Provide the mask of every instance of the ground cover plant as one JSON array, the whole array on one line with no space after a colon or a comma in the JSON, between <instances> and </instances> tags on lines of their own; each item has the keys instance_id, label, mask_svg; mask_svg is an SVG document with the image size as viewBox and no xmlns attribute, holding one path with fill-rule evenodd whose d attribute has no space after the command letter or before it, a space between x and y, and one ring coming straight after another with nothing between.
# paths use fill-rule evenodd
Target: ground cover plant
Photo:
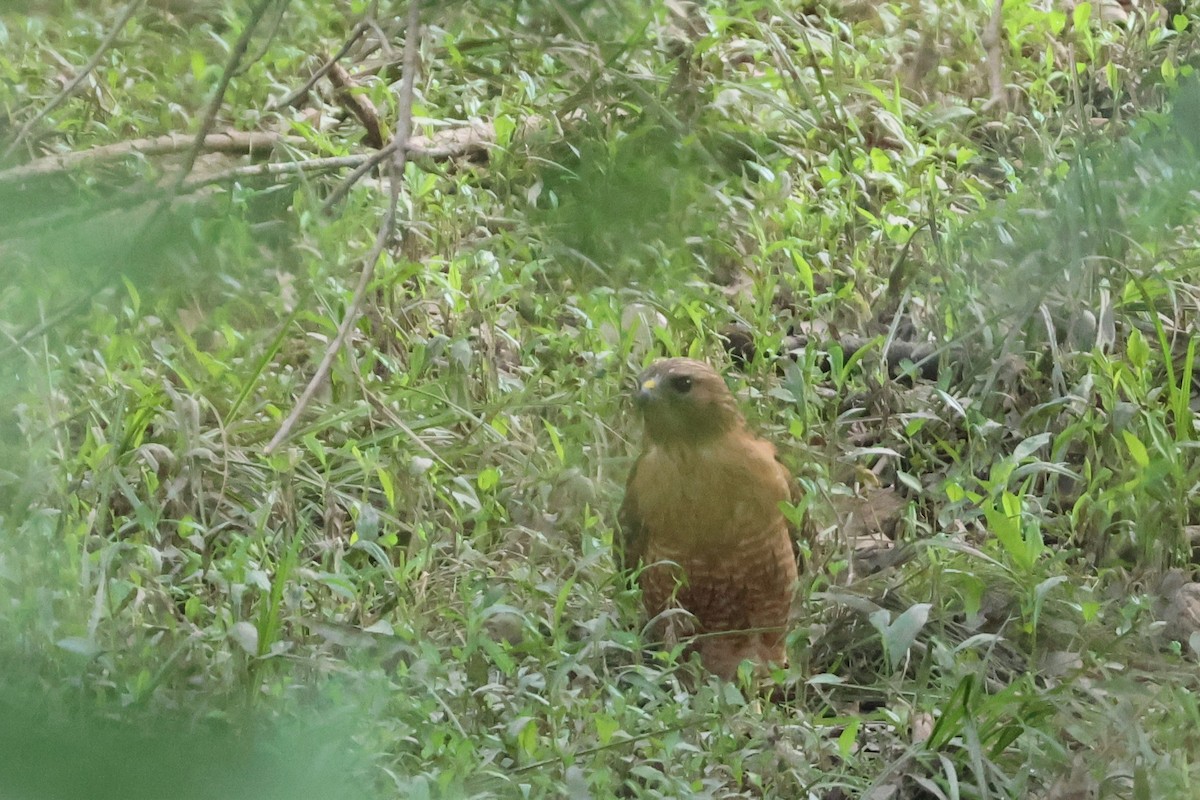
<instances>
[{"instance_id":1,"label":"ground cover plant","mask_svg":"<svg viewBox=\"0 0 1200 800\"><path fill-rule=\"evenodd\" d=\"M1197 13L1189 4L1006 2L674 2L528 0L441 3L25 0L0 7L0 388L0 580L5 758L0 784L25 796L667 797L972 798L1190 797L1196 794L1200 585L1192 580L1197 524L1195 325L1199 308ZM806 492L791 514L811 531L788 645L791 661L768 684L719 682L643 635L637 594L613 568L612 529L639 432L626 399L633 374L658 355L692 355L719 364L756 427L770 435Z\"/></svg>"}]
</instances>

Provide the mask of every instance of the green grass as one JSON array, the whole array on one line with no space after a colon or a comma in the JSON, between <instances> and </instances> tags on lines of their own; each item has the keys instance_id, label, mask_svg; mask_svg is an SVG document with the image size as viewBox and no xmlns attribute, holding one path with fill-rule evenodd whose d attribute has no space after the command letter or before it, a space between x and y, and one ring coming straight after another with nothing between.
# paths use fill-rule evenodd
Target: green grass
<instances>
[{"instance_id":1,"label":"green grass","mask_svg":"<svg viewBox=\"0 0 1200 800\"><path fill-rule=\"evenodd\" d=\"M1008 104L991 103L983 40L992 3L700 3L685 20L661 4L528 2L432 4L413 105L418 133L479 119L495 123L500 146L485 163L414 161L404 173L403 243L384 252L347 350L286 445L263 455L337 330L386 205L386 187L367 178L328 216L329 176L228 181L153 218L146 198L177 160L140 157L46 181L0 184L0 258L11 276L0 289L0 495L3 694L30 757L0 777L33 797L73 796L69 765L120 797L158 797L163 776L190 792L366 797L1061 797L1081 786L1101 797L1189 797L1197 791L1197 636L1186 591L1198 521L1194 367L1197 312L1195 15L1098 23L1099 11L1008 1L999 49ZM642 640L638 597L613 573L611 530L639 433L623 393L649 358L680 353L717 361L808 492L804 506L818 529L774 703L748 684L722 685ZM240 3L210 3L189 14L153 1L138 13L79 92L47 115L9 162L172 132L194 133L249 11ZM359 125L343 119L325 83L295 108L269 110L350 33L365 3L273 5L226 97L216 127L304 135L314 157L363 152ZM50 101L101 41L122 6L60 2L0 11L0 146ZM884 484L902 497L893 521L906 560L873 573L851 558L839 500ZM403 10L388 8L389 47L346 63L390 126L396 115ZM937 381L890 380L882 354L911 339L943 348ZM719 334L733 323L751 330L760 357L730 367ZM810 340L794 361L770 359L795 334ZM872 343L854 355L829 342L850 333ZM243 163L222 155L196 165L202 175Z\"/></svg>"}]
</instances>

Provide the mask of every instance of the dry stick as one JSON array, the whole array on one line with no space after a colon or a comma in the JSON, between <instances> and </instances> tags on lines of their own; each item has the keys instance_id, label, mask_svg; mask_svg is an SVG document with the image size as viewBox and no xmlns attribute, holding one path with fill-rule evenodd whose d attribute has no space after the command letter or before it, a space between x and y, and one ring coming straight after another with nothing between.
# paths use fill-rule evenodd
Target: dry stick
<instances>
[{"instance_id":1,"label":"dry stick","mask_svg":"<svg viewBox=\"0 0 1200 800\"><path fill-rule=\"evenodd\" d=\"M230 53L213 96L206 109L200 125L189 146L184 152L184 162L170 187L132 237L131 254L145 247L148 236L182 191L195 164L214 126L226 92L247 51L254 32L273 0L261 0L252 10L245 28Z\"/></svg>"},{"instance_id":2,"label":"dry stick","mask_svg":"<svg viewBox=\"0 0 1200 800\"><path fill-rule=\"evenodd\" d=\"M40 121L74 93L86 78L99 64L105 53L110 49L116 38L137 11L146 0L133 0L125 8L115 24L102 41L91 58L61 92L44 107L31 119L24 124L0 157L0 162L7 160L24 139Z\"/></svg>"},{"instance_id":3,"label":"dry stick","mask_svg":"<svg viewBox=\"0 0 1200 800\"><path fill-rule=\"evenodd\" d=\"M395 151L395 158L391 165L391 188L389 205L372 249L364 263L358 283L335 338L328 346L316 372L273 438L263 450L269 456L289 435L314 395L326 378L334 360L344 344L359 315L362 303L379 259L393 232L407 160L406 144L411 134L413 93L419 51L420 27L420 0L410 0L405 37L404 72L398 100L398 119L396 135L390 147Z\"/></svg>"},{"instance_id":4,"label":"dry stick","mask_svg":"<svg viewBox=\"0 0 1200 800\"><path fill-rule=\"evenodd\" d=\"M404 127L396 133L392 140L356 169L333 190L321 207L322 213L330 213L333 207L342 200L359 180L379 164L398 153L397 163L407 163L406 145L411 135L411 110L406 121L403 114L399 121ZM409 59L408 41L411 30L406 29L405 34L406 47L404 52L405 68L404 82L411 79L408 71ZM419 22L419 15L414 10L410 14L410 19ZM409 101L411 106L411 86L408 87ZM416 5L419 0L410 0L410 4ZM403 100L404 87L402 84L401 92Z\"/></svg>"},{"instance_id":5,"label":"dry stick","mask_svg":"<svg viewBox=\"0 0 1200 800\"><path fill-rule=\"evenodd\" d=\"M378 23L376 9L373 8L371 13L367 20L367 23L376 36L376 40L368 45L359 58L365 58L374 54L376 50L383 50L385 57L391 57L392 51L388 41L389 35Z\"/></svg>"},{"instance_id":6,"label":"dry stick","mask_svg":"<svg viewBox=\"0 0 1200 800\"><path fill-rule=\"evenodd\" d=\"M337 52L332 55L322 66L317 69L303 85L290 93L280 100L268 106L268 110L277 111L292 106L310 90L340 59L344 57L363 34L371 27L366 19L362 19L352 30L348 38Z\"/></svg>"}]
</instances>

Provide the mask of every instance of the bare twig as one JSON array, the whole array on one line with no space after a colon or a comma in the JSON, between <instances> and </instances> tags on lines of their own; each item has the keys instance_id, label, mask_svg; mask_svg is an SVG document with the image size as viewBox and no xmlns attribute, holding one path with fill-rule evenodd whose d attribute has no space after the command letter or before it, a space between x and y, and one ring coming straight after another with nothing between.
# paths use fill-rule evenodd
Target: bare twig
<instances>
[{"instance_id":1,"label":"bare twig","mask_svg":"<svg viewBox=\"0 0 1200 800\"><path fill-rule=\"evenodd\" d=\"M192 176L173 197L178 199L207 187L233 180L295 174L310 174L358 167L369 161L378 162L378 153L362 153L347 156L316 158L297 161L248 164L208 174ZM158 154L180 152L189 145L190 137L174 135L103 147L81 153L50 157L20 168L0 173L0 186L23 178L44 177L69 171L73 167L87 164L93 155L100 163L129 153ZM135 187L106 197L102 209L90 204L61 206L53 212L4 225L3 235L9 239L21 237L31 230L45 230L69 224L83 216L97 223L100 215L124 211L140 205L156 202L171 196L167 188L151 189ZM437 161L486 153L494 141L494 130L489 123L478 122L469 126L443 129L432 136L410 136L407 152L409 159L422 158ZM258 134L232 132L228 134L211 134L208 139L216 152L244 152L251 144L256 150L274 143L301 146L312 144L305 140L268 133Z\"/></svg>"},{"instance_id":2,"label":"bare twig","mask_svg":"<svg viewBox=\"0 0 1200 800\"><path fill-rule=\"evenodd\" d=\"M145 0L133 0L124 9L116 22L102 41L89 60L59 94L55 97L34 116L23 125L0 157L0 162L7 160L38 123L73 94L92 71L98 66L104 55L112 46L116 38L140 7L144 4Z\"/></svg>"},{"instance_id":3,"label":"bare twig","mask_svg":"<svg viewBox=\"0 0 1200 800\"><path fill-rule=\"evenodd\" d=\"M316 372L273 438L264 449L265 454L271 454L289 435L319 387L323 384L334 360L344 344L360 313L362 303L379 259L394 230L407 158L407 149L401 145L394 148L395 157L391 164L391 191L389 205L374 244L364 263L358 283L336 335L327 348ZM411 134L412 120L413 89L418 63L420 32L420 0L410 0L408 19L405 36L404 73L398 99L398 111L397 132L393 142L407 143Z\"/></svg>"},{"instance_id":4,"label":"bare twig","mask_svg":"<svg viewBox=\"0 0 1200 800\"><path fill-rule=\"evenodd\" d=\"M369 44L361 55L361 59L373 54L378 50L382 50L386 57L390 57L393 52L389 42L389 34L378 24L378 16L373 10L367 19L368 25L376 37L374 41ZM373 7L377 4L377 0Z\"/></svg>"},{"instance_id":5,"label":"bare twig","mask_svg":"<svg viewBox=\"0 0 1200 800\"><path fill-rule=\"evenodd\" d=\"M296 103L331 69L344 57L358 40L371 26L366 19L362 19L352 30L347 39L339 49L316 70L304 84L290 93L280 100L269 105L269 110L276 111L292 106Z\"/></svg>"},{"instance_id":6,"label":"bare twig","mask_svg":"<svg viewBox=\"0 0 1200 800\"><path fill-rule=\"evenodd\" d=\"M160 196L154 209L141 224L136 232L131 238L128 250L131 257L144 249L151 232L157 227L163 216L172 206L176 198L184 188L190 174L214 126L226 92L244 58L255 30L269 7L275 0L260 0L252 9L244 30L232 49L223 69L214 94L205 111L201 123L190 144L184 151L183 162L168 190ZM278 0L285 3L289 0Z\"/></svg>"}]
</instances>

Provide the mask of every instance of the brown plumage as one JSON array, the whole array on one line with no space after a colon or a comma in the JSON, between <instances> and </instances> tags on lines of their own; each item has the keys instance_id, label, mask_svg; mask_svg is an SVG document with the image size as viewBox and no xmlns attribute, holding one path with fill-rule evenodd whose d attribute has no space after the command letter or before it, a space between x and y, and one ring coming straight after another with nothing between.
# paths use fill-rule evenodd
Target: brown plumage
<instances>
[{"instance_id":1,"label":"brown plumage","mask_svg":"<svg viewBox=\"0 0 1200 800\"><path fill-rule=\"evenodd\" d=\"M721 377L706 364L691 359L673 358L657 361L640 376L635 398L645 423L645 447L633 468L619 516L623 568L646 564L639 578L647 613L653 618L674 607L688 611L695 623L680 632L678 613L668 617L677 632L700 634L693 646L710 672L731 679L743 658L759 663L785 663L784 640L797 568L788 525L778 505L791 497L791 480L770 443L753 435Z\"/></svg>"}]
</instances>

